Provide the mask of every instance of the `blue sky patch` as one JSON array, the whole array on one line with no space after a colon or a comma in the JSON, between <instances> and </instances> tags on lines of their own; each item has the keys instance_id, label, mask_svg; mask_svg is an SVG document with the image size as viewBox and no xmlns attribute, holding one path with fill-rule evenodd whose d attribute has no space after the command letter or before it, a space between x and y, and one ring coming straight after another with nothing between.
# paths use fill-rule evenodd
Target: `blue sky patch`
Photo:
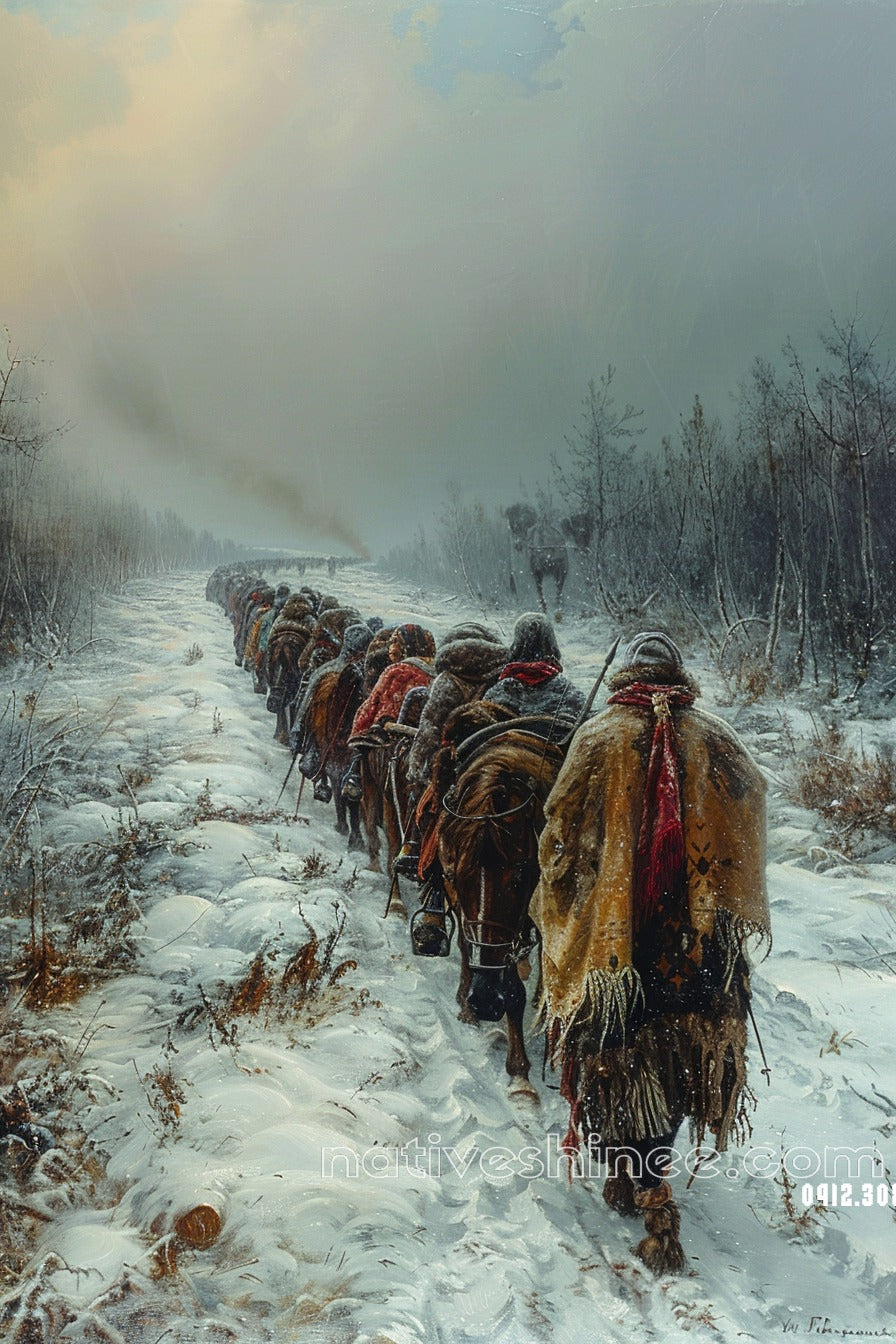
<instances>
[{"instance_id":1,"label":"blue sky patch","mask_svg":"<svg viewBox=\"0 0 896 1344\"><path fill-rule=\"evenodd\" d=\"M132 20L151 21L173 11L175 7L171 0L145 0L142 4L102 5L93 0L0 0L0 7L11 13L31 12L52 32L69 36L86 32L91 29L99 30L104 34L113 33L127 26Z\"/></svg>"},{"instance_id":2,"label":"blue sky patch","mask_svg":"<svg viewBox=\"0 0 896 1344\"><path fill-rule=\"evenodd\" d=\"M552 0L521 0L520 4L506 0L446 0L442 3L415 3L400 11L392 25L395 36L403 40L413 32L424 39L430 59L417 66L415 73L420 82L444 96L451 94L461 74L502 74L520 82L530 94L549 86L543 78L546 69L562 49L566 27L561 31L554 18L562 6Z\"/></svg>"}]
</instances>

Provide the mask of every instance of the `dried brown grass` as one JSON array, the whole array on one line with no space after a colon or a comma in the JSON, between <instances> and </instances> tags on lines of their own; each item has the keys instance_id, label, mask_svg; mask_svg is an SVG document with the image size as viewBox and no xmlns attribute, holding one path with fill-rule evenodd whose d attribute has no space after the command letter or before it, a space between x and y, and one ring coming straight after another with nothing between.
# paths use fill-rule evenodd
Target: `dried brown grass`
<instances>
[{"instance_id":1,"label":"dried brown grass","mask_svg":"<svg viewBox=\"0 0 896 1344\"><path fill-rule=\"evenodd\" d=\"M275 943L261 949L255 956L245 976L225 994L222 1005L224 1021L244 1015L255 1016L263 1012L267 1018L281 1021L290 1018L338 984L348 972L357 968L357 962L350 958L336 962L335 949L345 926L345 916L343 912L336 928L322 939L311 930L307 941L287 955L281 965L282 950Z\"/></svg>"},{"instance_id":2,"label":"dried brown grass","mask_svg":"<svg viewBox=\"0 0 896 1344\"><path fill-rule=\"evenodd\" d=\"M896 754L888 744L875 751L849 744L841 727L834 722L816 730L809 749L801 755L796 771L795 792L798 802L822 815L844 852L851 853L861 836L875 834L893 838L896 834Z\"/></svg>"}]
</instances>

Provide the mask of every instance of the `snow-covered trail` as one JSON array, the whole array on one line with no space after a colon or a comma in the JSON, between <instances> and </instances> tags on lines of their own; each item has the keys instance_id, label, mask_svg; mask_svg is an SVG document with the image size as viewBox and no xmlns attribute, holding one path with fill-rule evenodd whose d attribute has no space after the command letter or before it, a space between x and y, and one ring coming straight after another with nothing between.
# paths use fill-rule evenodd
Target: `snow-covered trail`
<instances>
[{"instance_id":1,"label":"snow-covered trail","mask_svg":"<svg viewBox=\"0 0 896 1344\"><path fill-rule=\"evenodd\" d=\"M83 654L55 680L51 694L112 722L93 750L92 778L42 818L48 844L79 844L114 827L131 802L120 776L139 766L132 786L140 819L168 828L174 842L147 859L138 968L44 1019L78 1048L79 1064L99 1080L85 1126L108 1155L109 1206L65 1214L48 1230L44 1245L67 1261L50 1282L81 1314L62 1337L76 1340L90 1318L129 1341L219 1339L432 1344L641 1339L765 1339L816 1332L812 1318L828 1319L831 1332L896 1330L895 1223L887 1207L842 1209L822 1217L815 1233L799 1236L786 1213L777 1165L780 1148L878 1144L886 1155L896 1118L867 1100L896 1091L890 1046L894 974L869 960L868 938L881 946L882 915L896 907L896 881L889 865L822 876L796 864L811 840L811 822L773 798L770 879L776 949L755 976L755 1007L773 1077L767 1088L751 1043L751 1078L759 1099L751 1143L766 1154L767 1177L746 1172L739 1152L692 1182L679 1176L683 1242L692 1272L678 1280L653 1281L630 1252L642 1229L605 1209L598 1179L569 1179L555 1150L568 1120L550 1074L541 1082L539 1040L530 1049L539 1105L507 1095L503 1029L466 1026L456 1019L457 958L435 962L412 958L404 918L396 911L383 919L388 880L360 869L332 828L332 811L303 794L300 819L279 817L245 823L228 818L273 811L289 756L272 738L273 718L233 660L230 623L204 596L204 575L135 585L107 607L106 642ZM344 912L346 922L332 962L355 961L323 996L290 1021L270 1010L238 1018L236 1035L226 1038L210 1010L221 982L239 983L264 945L273 974L297 947L336 929ZM367 570L342 571L333 586L366 613L427 623L438 634L473 611L452 600L415 596ZM179 1255L176 1273L153 1278L153 1251L180 1206L216 1202L225 1224L214 1246ZM606 633L581 620L559 629L568 669L585 689L602 660ZM773 735L746 713L738 726L772 772L782 770ZM182 1096L177 1116L160 1112L154 1078L174 1078ZM218 816L193 821L199 799Z\"/></svg>"}]
</instances>

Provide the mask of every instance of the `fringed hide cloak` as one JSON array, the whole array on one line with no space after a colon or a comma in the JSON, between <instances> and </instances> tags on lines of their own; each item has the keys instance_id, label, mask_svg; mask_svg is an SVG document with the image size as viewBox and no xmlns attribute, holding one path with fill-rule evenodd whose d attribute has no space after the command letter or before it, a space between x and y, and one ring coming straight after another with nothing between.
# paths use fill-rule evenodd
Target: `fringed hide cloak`
<instances>
[{"instance_id":1,"label":"fringed hide cloak","mask_svg":"<svg viewBox=\"0 0 896 1344\"><path fill-rule=\"evenodd\" d=\"M613 704L577 732L550 797L539 850L541 877L529 910L542 935L542 1014L554 1062L562 1067L562 1090L572 1106L571 1139L582 1125L596 1148L672 1134L688 1115L698 1142L708 1128L722 1151L731 1133L743 1130L748 1100L744 1056L749 984L743 945L748 934L769 935L765 882L765 783L741 741L720 719L690 707L696 687L678 668L625 668L610 684L623 698L640 681L665 682L682 693L670 709L685 851L677 880L665 881L658 907L650 911L644 900L645 879L638 856L649 764L659 715L649 704Z\"/></svg>"}]
</instances>

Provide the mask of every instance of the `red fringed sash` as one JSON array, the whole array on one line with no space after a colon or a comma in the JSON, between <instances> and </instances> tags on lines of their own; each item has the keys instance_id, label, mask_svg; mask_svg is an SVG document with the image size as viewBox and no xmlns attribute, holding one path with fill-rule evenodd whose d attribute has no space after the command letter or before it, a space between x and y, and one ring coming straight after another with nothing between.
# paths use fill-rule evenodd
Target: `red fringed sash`
<instances>
[{"instance_id":1,"label":"red fringed sash","mask_svg":"<svg viewBox=\"0 0 896 1344\"><path fill-rule=\"evenodd\" d=\"M670 891L683 875L685 854L677 746L671 712L672 708L691 704L696 696L682 685L658 685L636 682L613 694L607 702L653 709L655 725L647 773L635 868L636 880L634 919L635 929L640 928L654 915L663 893Z\"/></svg>"},{"instance_id":2,"label":"red fringed sash","mask_svg":"<svg viewBox=\"0 0 896 1344\"><path fill-rule=\"evenodd\" d=\"M570 1049L567 1044L562 1051L560 1095L571 1107L567 1132L560 1146L560 1151L565 1154L568 1164L568 1181L572 1182L573 1165L579 1158L581 1142L580 1134L584 1113L584 1100L579 1095L579 1061L576 1050ZM560 1031L560 1024L555 1022L548 1031L548 1053L553 1058L557 1048Z\"/></svg>"},{"instance_id":3,"label":"red fringed sash","mask_svg":"<svg viewBox=\"0 0 896 1344\"><path fill-rule=\"evenodd\" d=\"M513 662L506 664L499 675L499 681L511 677L528 686L537 686L557 675L562 671L562 664L552 659L530 662Z\"/></svg>"}]
</instances>

